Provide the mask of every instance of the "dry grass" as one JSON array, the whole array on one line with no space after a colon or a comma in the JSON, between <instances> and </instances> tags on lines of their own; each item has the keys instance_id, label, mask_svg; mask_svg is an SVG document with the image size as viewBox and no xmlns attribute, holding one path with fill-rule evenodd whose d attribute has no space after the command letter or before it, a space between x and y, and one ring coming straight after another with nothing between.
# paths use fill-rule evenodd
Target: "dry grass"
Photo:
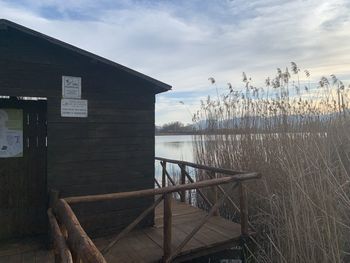
<instances>
[{"instance_id":1,"label":"dry grass","mask_svg":"<svg viewBox=\"0 0 350 263\"><path fill-rule=\"evenodd\" d=\"M330 79L322 78L318 86L313 88L307 80L304 88L299 79L300 69L292 62L292 74L278 70L275 79L266 79L266 85L263 89L254 87L244 73L244 92L235 91L230 84L228 93L213 100L208 98L194 117L194 121L205 125L206 135L197 135L195 150L197 162L200 163L239 170L257 171L262 173L263 179L258 182L248 184L250 220L258 232L255 251L249 258L258 262L345 262L350 252L350 150L349 99L350 89L332 75ZM310 78L310 73L305 71L306 78Z\"/></svg>"}]
</instances>

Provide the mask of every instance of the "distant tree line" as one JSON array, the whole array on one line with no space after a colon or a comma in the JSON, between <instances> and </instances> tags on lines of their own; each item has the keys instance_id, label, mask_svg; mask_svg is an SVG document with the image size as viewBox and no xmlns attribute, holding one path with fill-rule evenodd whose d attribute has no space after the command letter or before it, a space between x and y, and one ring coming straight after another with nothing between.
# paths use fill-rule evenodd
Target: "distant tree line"
<instances>
[{"instance_id":1,"label":"distant tree line","mask_svg":"<svg viewBox=\"0 0 350 263\"><path fill-rule=\"evenodd\" d=\"M178 121L173 122L167 123L161 126L155 126L155 130L156 134L189 134L193 133L194 129L193 125L190 124L186 125Z\"/></svg>"}]
</instances>

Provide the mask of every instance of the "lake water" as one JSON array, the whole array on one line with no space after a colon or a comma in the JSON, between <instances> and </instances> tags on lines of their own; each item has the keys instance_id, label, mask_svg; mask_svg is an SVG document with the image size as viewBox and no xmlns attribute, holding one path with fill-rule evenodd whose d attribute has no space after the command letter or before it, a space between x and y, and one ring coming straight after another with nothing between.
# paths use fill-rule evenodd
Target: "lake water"
<instances>
[{"instance_id":1,"label":"lake water","mask_svg":"<svg viewBox=\"0 0 350 263\"><path fill-rule=\"evenodd\" d=\"M193 162L194 158L193 157L193 140L192 135L174 135L170 136L155 136L155 156L160 157L168 158L169 159L182 160L186 161Z\"/></svg>"},{"instance_id":2,"label":"lake water","mask_svg":"<svg viewBox=\"0 0 350 263\"><path fill-rule=\"evenodd\" d=\"M177 160L182 160L190 162L194 162L193 149L193 135L172 135L170 136L155 136L155 156L160 157ZM158 160L156 161L155 168L155 175L158 180L161 178L161 167Z\"/></svg>"}]
</instances>

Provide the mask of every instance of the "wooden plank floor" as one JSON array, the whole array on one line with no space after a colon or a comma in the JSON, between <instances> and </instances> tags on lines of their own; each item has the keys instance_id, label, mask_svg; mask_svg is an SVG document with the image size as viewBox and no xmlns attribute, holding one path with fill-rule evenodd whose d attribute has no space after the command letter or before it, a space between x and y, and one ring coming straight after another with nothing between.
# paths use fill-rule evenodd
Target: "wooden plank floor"
<instances>
[{"instance_id":1,"label":"wooden plank floor","mask_svg":"<svg viewBox=\"0 0 350 263\"><path fill-rule=\"evenodd\" d=\"M163 205L162 203L156 208L155 219L155 226L150 228L135 230L130 233L124 238L119 241L105 256L106 260L111 263L116 262L157 262L162 258L163 252ZM181 261L190 259L195 257L220 251L237 245L240 237L240 225L224 219L220 217L216 216L209 219L209 220L189 242L184 248L181 253L176 259L176 261ZM173 249L175 249L193 229L198 223L200 219L206 215L204 211L186 204L175 201L173 201L172 211L173 213ZM99 249L103 248L113 239L113 236L93 240Z\"/></svg>"},{"instance_id":2,"label":"wooden plank floor","mask_svg":"<svg viewBox=\"0 0 350 263\"><path fill-rule=\"evenodd\" d=\"M15 240L4 243L0 243L0 263L39 263L43 262L54 263L54 257L53 252L46 249L46 246L41 236L37 238L28 238L19 240Z\"/></svg>"},{"instance_id":3,"label":"wooden plank floor","mask_svg":"<svg viewBox=\"0 0 350 263\"><path fill-rule=\"evenodd\" d=\"M161 203L157 208L155 212L155 226L149 228L134 230L116 244L105 256L108 263L121 262L157 262L161 260L163 253L163 204ZM182 261L212 253L217 252L236 245L239 240L240 234L240 225L217 216L211 218L190 241L184 248L175 261ZM54 256L52 251L47 250L42 240L37 238L19 240L0 245L0 263L38 263L45 262L49 263L54 262ZM202 217L206 215L204 211L186 204L175 201L173 201L172 209L173 215L173 223L172 227L173 235L173 249L175 249L193 229ZM113 239L114 235L109 236L92 240L100 250L106 246Z\"/></svg>"}]
</instances>

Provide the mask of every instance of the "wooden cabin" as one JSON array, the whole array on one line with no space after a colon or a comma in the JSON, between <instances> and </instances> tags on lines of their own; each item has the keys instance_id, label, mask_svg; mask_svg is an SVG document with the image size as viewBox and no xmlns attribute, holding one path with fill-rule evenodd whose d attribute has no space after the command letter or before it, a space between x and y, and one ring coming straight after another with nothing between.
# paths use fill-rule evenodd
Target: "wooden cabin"
<instances>
[{"instance_id":1,"label":"wooden cabin","mask_svg":"<svg viewBox=\"0 0 350 263\"><path fill-rule=\"evenodd\" d=\"M154 132L155 94L169 90L171 86L123 66L53 38L6 20L0 20L0 112L0 117L6 118L5 122L18 122L21 143L19 152L12 153L9 146L3 145L3 154L0 147L0 240L47 232L47 221L48 189L59 190L61 197L109 193L150 188L154 187ZM73 207L82 225L89 235L96 236L121 229L152 202L153 198L143 198L121 202L116 201L93 203L86 205ZM147 225L152 224L152 216L143 223ZM6 140L6 134L1 133L4 127L0 126L0 135Z\"/></svg>"},{"instance_id":2,"label":"wooden cabin","mask_svg":"<svg viewBox=\"0 0 350 263\"><path fill-rule=\"evenodd\" d=\"M240 246L248 239L252 230L248 222L247 197L243 181L259 178L259 174L236 171L181 161L155 157L154 125L155 95L172 88L168 85L118 64L32 30L6 20L0 20L0 263L25 262L105 263L110 262L180 262ZM238 223L220 217L220 207L231 207L241 217ZM154 163L156 159L162 165L162 178L159 182L154 176ZM180 179L175 180L166 164L178 167ZM47 235L51 238L52 249L48 249ZM199 200L203 201L204 207L193 205ZM188 169L198 169L199 173L190 173ZM232 200L239 196L237 204Z\"/></svg>"}]
</instances>

